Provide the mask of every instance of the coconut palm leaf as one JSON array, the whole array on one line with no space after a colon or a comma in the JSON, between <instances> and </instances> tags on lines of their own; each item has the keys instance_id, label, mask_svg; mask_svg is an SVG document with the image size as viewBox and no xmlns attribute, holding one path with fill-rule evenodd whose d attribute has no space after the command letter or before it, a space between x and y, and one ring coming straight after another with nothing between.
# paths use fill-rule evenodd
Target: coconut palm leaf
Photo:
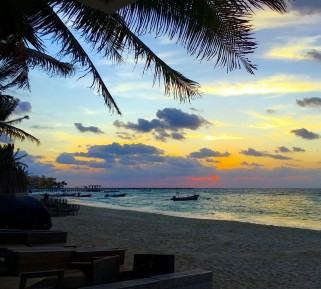
<instances>
[{"instance_id":1,"label":"coconut palm leaf","mask_svg":"<svg viewBox=\"0 0 321 289\"><path fill-rule=\"evenodd\" d=\"M85 50L63 21L61 20L53 9L53 8L48 5L45 10L46 10L46 17L44 20L42 14L40 15L38 20L39 24L39 29L43 35L49 35L52 37L52 41L60 44L61 49L59 53L59 56L63 57L67 56L71 58L71 63L78 63L87 69L85 75L90 74L93 76L93 81L91 87L97 89L97 92L102 95L108 108L112 111L115 111L119 114L121 114L120 110L117 105L115 101L108 90L98 71L90 58Z\"/></svg>"},{"instance_id":2,"label":"coconut palm leaf","mask_svg":"<svg viewBox=\"0 0 321 289\"><path fill-rule=\"evenodd\" d=\"M154 82L162 77L165 84L165 95L173 91L174 97L178 98L182 101L192 98L199 95L199 85L195 82L187 78L169 66L163 61L147 46L134 34L129 30L127 25L119 15L115 13L106 17L106 14L96 10L86 8L82 5L76 5L79 9L71 10L72 1L60 6L59 11L65 15L68 19L73 19L73 28L82 31L81 37L84 37L86 42L91 43L92 47L106 56L113 55L119 55L119 57L115 57L117 61L121 61L121 56L124 52L133 51L136 64L140 58L146 60L144 71L149 70L153 64L154 67Z\"/></svg>"},{"instance_id":3,"label":"coconut palm leaf","mask_svg":"<svg viewBox=\"0 0 321 289\"><path fill-rule=\"evenodd\" d=\"M190 55L202 60L211 60L216 57L216 65L222 66L226 66L228 71L244 66L248 72L252 73L256 68L248 59L246 56L254 51L256 44L252 38L252 29L250 21L251 11L251 7L262 8L262 4L266 4L271 8L281 12L285 11L286 1L254 1L190 0L183 1L159 0L140 0L118 12L137 35L155 33L157 37L167 35L170 39L174 39L184 47Z\"/></svg>"},{"instance_id":4,"label":"coconut palm leaf","mask_svg":"<svg viewBox=\"0 0 321 289\"><path fill-rule=\"evenodd\" d=\"M79 0L4 0L0 12L0 41L11 39L15 42L23 42L26 47L31 47L40 52L45 53L46 46L43 40L46 36L51 37L53 42L60 46L59 56L70 58L72 63L78 63L87 70L85 74L91 74L93 78L92 87L96 87L99 93L103 95L106 105L113 111L121 113L95 66L81 45L68 27L73 24L74 29L79 32L86 42L90 43L93 49L104 54L108 58L118 63L122 62L122 54L128 51L133 51L135 61L143 57L145 61L145 70L154 67L154 81L163 77L165 85L165 93L173 92L181 100L189 99L198 93L198 84L188 79L167 65L152 52L138 37L143 34L165 35L184 47L189 54L200 60L214 60L215 65L226 67L227 71L243 67L252 74L256 67L247 57L257 46L252 34L251 17L253 9L261 9L265 7L281 12L285 11L287 0L183 0L176 1L170 0L140 0L119 10L117 14L98 13L104 2L98 5L99 1L86 1L86 6ZM22 85L28 82L28 67L15 73L6 65L5 69L13 78L16 83Z\"/></svg>"},{"instance_id":5,"label":"coconut palm leaf","mask_svg":"<svg viewBox=\"0 0 321 289\"><path fill-rule=\"evenodd\" d=\"M21 141L27 140L37 143L35 144L40 144L39 140L30 134L14 126L14 125L19 123L26 119L30 118L27 115L16 119L9 120L9 118L13 113L16 108L19 104L20 100L16 99L9 95L0 95L0 136L3 134L7 136L12 139L17 139Z\"/></svg>"},{"instance_id":6,"label":"coconut palm leaf","mask_svg":"<svg viewBox=\"0 0 321 289\"><path fill-rule=\"evenodd\" d=\"M10 40L0 42L0 91L16 85L19 88L29 88L29 81L28 74L30 68L39 68L46 72L51 76L67 76L74 73L74 68L71 64L59 61L51 56L34 49L29 48L21 41L17 43Z\"/></svg>"},{"instance_id":7,"label":"coconut palm leaf","mask_svg":"<svg viewBox=\"0 0 321 289\"><path fill-rule=\"evenodd\" d=\"M7 122L0 121L0 135L4 134L5 135L12 139L16 139L21 141L28 140L37 144L40 144L40 141L36 138L30 134L18 128L11 125ZM15 120L11 122L14 123L18 120Z\"/></svg>"}]
</instances>

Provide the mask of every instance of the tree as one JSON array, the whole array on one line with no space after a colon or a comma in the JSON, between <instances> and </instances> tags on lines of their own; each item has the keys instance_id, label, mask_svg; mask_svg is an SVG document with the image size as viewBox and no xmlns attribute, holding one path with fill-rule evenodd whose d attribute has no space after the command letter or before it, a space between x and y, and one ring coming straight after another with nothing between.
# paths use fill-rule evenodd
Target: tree
<instances>
[{"instance_id":1,"label":"tree","mask_svg":"<svg viewBox=\"0 0 321 289\"><path fill-rule=\"evenodd\" d=\"M105 103L111 111L121 112L97 69L82 45L74 35L74 31L97 52L117 63L123 62L125 53L132 52L135 62L143 59L145 63L144 71L154 69L154 83L163 79L165 87L165 94L173 93L174 97L182 101L190 100L200 95L198 83L189 79L170 67L163 61L147 46L138 37L144 34L166 35L172 40L183 46L189 54L200 60L215 60L215 65L224 66L229 71L243 66L250 74L257 68L248 60L247 55L253 52L257 44L252 37L251 15L255 7L261 9L265 5L274 10L281 12L285 12L287 0L181 0L177 1L169 0L108 0L109 6L102 0L3 0L0 15L0 40L4 41L8 48L0 58L6 57L7 61L16 60L11 52L19 45L26 47L32 47L37 53L44 53L47 47L44 39L49 36L60 48L57 58L68 58L71 64L78 64L86 69L86 74L91 74L93 78L92 86L104 97ZM28 77L18 78L12 79L18 83L28 86ZM2 73L10 76L10 67L6 66L0 70L0 78ZM24 75L28 75L28 64L24 71Z\"/></svg>"},{"instance_id":2,"label":"tree","mask_svg":"<svg viewBox=\"0 0 321 289\"><path fill-rule=\"evenodd\" d=\"M20 100L8 95L3 95L2 96L0 92L0 136L5 135L13 139L17 139L22 141L26 139L30 141L34 142L38 144L40 143L39 139L24 131L14 126L16 124L21 122L25 119L27 119L30 117L28 115L10 120L9 119L19 104Z\"/></svg>"},{"instance_id":3,"label":"tree","mask_svg":"<svg viewBox=\"0 0 321 289\"><path fill-rule=\"evenodd\" d=\"M26 192L27 188L27 176L26 165L20 160L27 155L18 156L19 148L15 153L14 148L14 144L5 144L0 146L0 192L3 194L14 194L19 193Z\"/></svg>"}]
</instances>

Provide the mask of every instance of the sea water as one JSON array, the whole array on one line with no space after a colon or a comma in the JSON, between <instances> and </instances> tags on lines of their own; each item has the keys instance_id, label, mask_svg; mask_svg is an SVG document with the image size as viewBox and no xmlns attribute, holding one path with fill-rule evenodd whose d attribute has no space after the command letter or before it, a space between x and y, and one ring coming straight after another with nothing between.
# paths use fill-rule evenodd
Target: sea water
<instances>
[{"instance_id":1,"label":"sea water","mask_svg":"<svg viewBox=\"0 0 321 289\"><path fill-rule=\"evenodd\" d=\"M119 193L126 193L126 197L105 197L106 191L92 193L91 197L87 198L66 197L70 203L75 203L89 206L110 208L131 210L182 217L203 219L226 220L280 226L303 228L317 230L321 230L321 189L192 189L151 189L147 190L139 189L121 189ZM192 195L195 193L200 195L198 201L183 201L175 202L170 199L178 192L182 196Z\"/></svg>"}]
</instances>

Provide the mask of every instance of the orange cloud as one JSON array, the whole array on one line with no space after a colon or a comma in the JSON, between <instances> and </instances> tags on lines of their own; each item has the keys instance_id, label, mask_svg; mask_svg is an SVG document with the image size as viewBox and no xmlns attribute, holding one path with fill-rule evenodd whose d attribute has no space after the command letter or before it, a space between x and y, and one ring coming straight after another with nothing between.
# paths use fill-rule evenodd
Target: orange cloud
<instances>
[{"instance_id":1,"label":"orange cloud","mask_svg":"<svg viewBox=\"0 0 321 289\"><path fill-rule=\"evenodd\" d=\"M220 177L218 176L196 176L194 177L187 177L188 181L195 182L213 181L216 182L220 180Z\"/></svg>"}]
</instances>

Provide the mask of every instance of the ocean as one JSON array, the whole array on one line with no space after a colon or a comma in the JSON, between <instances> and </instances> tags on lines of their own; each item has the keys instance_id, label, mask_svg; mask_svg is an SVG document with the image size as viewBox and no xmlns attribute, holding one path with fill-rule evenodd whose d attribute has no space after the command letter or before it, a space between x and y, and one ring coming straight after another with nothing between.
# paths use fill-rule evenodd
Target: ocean
<instances>
[{"instance_id":1,"label":"ocean","mask_svg":"<svg viewBox=\"0 0 321 289\"><path fill-rule=\"evenodd\" d=\"M126 197L111 197L105 198L106 193L113 194L113 192L102 191L92 193L91 197L77 198L79 197L62 197L68 199L69 203L80 204L90 206L129 210L183 217L189 218L223 220L228 220L278 226L302 228L316 230L321 230L321 189L216 189L151 189L147 190L139 189L122 189L114 194L125 193ZM175 202L170 199L179 192L180 196L199 194L198 201L185 201Z\"/></svg>"}]
</instances>

